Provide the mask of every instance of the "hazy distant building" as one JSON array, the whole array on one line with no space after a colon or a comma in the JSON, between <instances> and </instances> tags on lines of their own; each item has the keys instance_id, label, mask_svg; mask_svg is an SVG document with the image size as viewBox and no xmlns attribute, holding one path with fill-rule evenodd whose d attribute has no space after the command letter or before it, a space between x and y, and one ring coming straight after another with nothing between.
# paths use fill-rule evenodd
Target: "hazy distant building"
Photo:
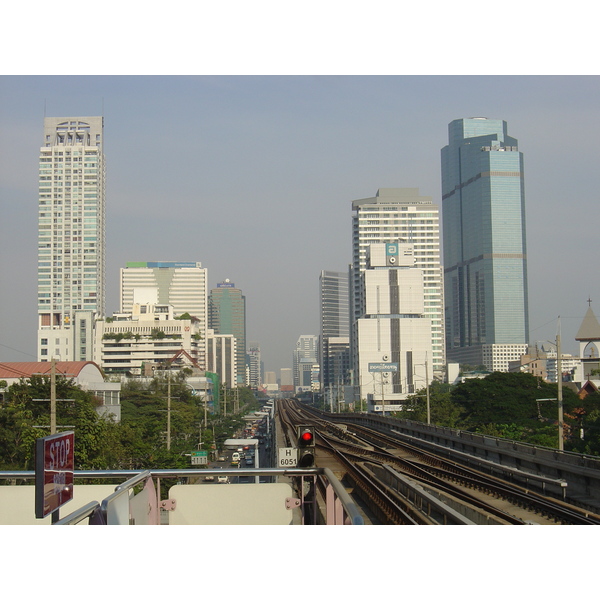
<instances>
[{"instance_id":1,"label":"hazy distant building","mask_svg":"<svg viewBox=\"0 0 600 600\"><path fill-rule=\"evenodd\" d=\"M366 267L368 246L377 243L407 243L412 245L415 267L421 269L423 274L423 311L431 320L431 352L428 358L432 371L442 378L445 371L442 270L440 256L439 207L432 203L431 197L420 196L418 188L384 188L378 190L375 197L357 200L352 203L353 213L353 261L351 267L352 304L351 309L351 317L354 321L360 317L365 301L361 296L362 290L361 277ZM353 340L353 364L356 359L356 349Z\"/></svg>"},{"instance_id":2,"label":"hazy distant building","mask_svg":"<svg viewBox=\"0 0 600 600\"><path fill-rule=\"evenodd\" d=\"M250 342L247 354L247 380L246 384L253 388L257 388L262 385L262 365L260 345L256 342Z\"/></svg>"},{"instance_id":3,"label":"hazy distant building","mask_svg":"<svg viewBox=\"0 0 600 600\"><path fill-rule=\"evenodd\" d=\"M350 345L349 326L350 322L349 307L349 284L347 272L321 271L319 280L320 306L319 363L321 367L321 380L322 388L326 390L334 386L338 386L350 383Z\"/></svg>"},{"instance_id":4,"label":"hazy distant building","mask_svg":"<svg viewBox=\"0 0 600 600\"><path fill-rule=\"evenodd\" d=\"M315 372L318 372L318 336L314 335L301 335L296 343L296 347L293 353L293 367L294 385L296 388L309 389L313 389Z\"/></svg>"},{"instance_id":5,"label":"hazy distant building","mask_svg":"<svg viewBox=\"0 0 600 600\"><path fill-rule=\"evenodd\" d=\"M90 353L94 319L105 314L105 161L103 151L103 117L49 117L44 119L44 142L40 150L39 165L38 236L38 323L37 350L38 360L47 361L54 357L63 361L92 360ZM82 312L87 315L76 320L76 315ZM82 326L81 330L75 332L75 326Z\"/></svg>"},{"instance_id":6,"label":"hazy distant building","mask_svg":"<svg viewBox=\"0 0 600 600\"><path fill-rule=\"evenodd\" d=\"M293 376L293 372L291 368L280 368L280 388L281 392L290 393L290 394L294 392Z\"/></svg>"},{"instance_id":7,"label":"hazy distant building","mask_svg":"<svg viewBox=\"0 0 600 600\"><path fill-rule=\"evenodd\" d=\"M516 139L508 136L506 121L476 117L452 121L448 126L449 142L441 151L442 181L446 341L448 361L477 366L482 364L489 370L508 370L508 360L515 360L527 351L529 329L523 157Z\"/></svg>"},{"instance_id":8,"label":"hazy distant building","mask_svg":"<svg viewBox=\"0 0 600 600\"><path fill-rule=\"evenodd\" d=\"M244 378L246 359L246 299L241 290L227 278L224 282L218 283L216 289L212 289L209 296L209 327L219 334L231 334L236 338L237 384L244 384Z\"/></svg>"},{"instance_id":9,"label":"hazy distant building","mask_svg":"<svg viewBox=\"0 0 600 600\"><path fill-rule=\"evenodd\" d=\"M196 358L202 367L206 369L207 309L207 269L202 267L200 262L128 262L125 268L120 268L120 312L124 314L131 313L135 304L143 306L156 304L173 306L173 317L179 317L186 313L195 318L200 337L198 345L198 354Z\"/></svg>"}]
</instances>

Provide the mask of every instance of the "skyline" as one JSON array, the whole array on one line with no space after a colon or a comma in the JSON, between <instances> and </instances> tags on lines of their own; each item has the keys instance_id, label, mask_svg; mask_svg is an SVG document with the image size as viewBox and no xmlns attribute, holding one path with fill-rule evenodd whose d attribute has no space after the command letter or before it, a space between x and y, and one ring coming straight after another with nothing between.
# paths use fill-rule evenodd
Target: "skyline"
<instances>
[{"instance_id":1,"label":"skyline","mask_svg":"<svg viewBox=\"0 0 600 600\"><path fill-rule=\"evenodd\" d=\"M319 334L319 272L344 271L352 260L352 201L373 196L379 188L417 188L442 210L440 149L447 144L448 124L455 119L478 116L504 120L523 152L529 288L530 342L555 340L560 315L562 349L577 355L575 336L592 298L592 309L599 314L599 285L589 276L599 258L594 243L593 218L599 177L594 173L600 78L594 76L1 76L0 81L0 196L7 224L1 237L0 360L4 362L36 360L37 159L43 140L43 116L104 116L106 171L107 315L117 311L119 269L131 261L199 261L208 271L209 290L228 278L247 296L248 341L259 341L266 372L291 367L295 343L301 335Z\"/></svg>"}]
</instances>

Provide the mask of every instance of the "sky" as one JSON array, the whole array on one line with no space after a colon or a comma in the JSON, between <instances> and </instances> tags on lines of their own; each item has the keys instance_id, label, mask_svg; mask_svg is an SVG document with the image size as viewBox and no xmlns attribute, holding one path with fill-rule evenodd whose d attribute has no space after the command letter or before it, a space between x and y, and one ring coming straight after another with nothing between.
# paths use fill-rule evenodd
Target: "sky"
<instances>
[{"instance_id":1,"label":"sky","mask_svg":"<svg viewBox=\"0 0 600 600\"><path fill-rule=\"evenodd\" d=\"M593 269L600 259L595 240L600 79L596 72L593 22L582 21L577 0L559 14L544 13L512 0L505 1L502 12L470 2L438 6L404 7L399 12L376 0L366 10L335 2L304 2L301 9L268 0L190 8L176 0L169 11L139 11L136 4L105 2L102 12L61 0L40 19L31 19L26 6L10 8L11 24L0 39L3 62L0 68L0 203L3 225L0 241L0 361L36 360L37 167L45 116L105 116L107 313L118 311L118 271L129 261L198 261L207 268L210 288L227 278L244 291L247 301L247 341L260 343L266 372L292 366L292 352L299 335L319 333L318 279L321 270L345 271L351 260L351 204L386 187L412 187L441 206L440 150L447 142L447 124L456 118L480 116L504 120L524 155L531 342L553 340L560 331L564 352L578 352L574 338L591 299L599 315L600 295ZM71 22L93 24L84 49L69 35L48 34L64 27L65 11ZM473 30L486 33L473 39Z\"/></svg>"},{"instance_id":2,"label":"sky","mask_svg":"<svg viewBox=\"0 0 600 600\"><path fill-rule=\"evenodd\" d=\"M244 291L247 304L247 340L259 342L266 371L292 366L292 353L299 335L319 333L318 279L321 270L345 271L351 260L351 201L374 196L380 187L412 187L441 206L440 150L447 142L447 125L456 118L479 116L505 120L524 157L531 342L553 340L560 331L563 351L577 353L575 337L590 300L600 316L600 284L594 270L600 258L595 239L599 180L597 140L600 133L600 76L439 76L435 75L363 76L294 75L290 76L151 76L67 76L7 75L0 77L0 193L4 226L1 239L0 356L3 361L36 360L37 165L45 116L105 116L107 313L118 312L119 270L129 261L199 261L208 269L209 289L227 278Z\"/></svg>"}]
</instances>

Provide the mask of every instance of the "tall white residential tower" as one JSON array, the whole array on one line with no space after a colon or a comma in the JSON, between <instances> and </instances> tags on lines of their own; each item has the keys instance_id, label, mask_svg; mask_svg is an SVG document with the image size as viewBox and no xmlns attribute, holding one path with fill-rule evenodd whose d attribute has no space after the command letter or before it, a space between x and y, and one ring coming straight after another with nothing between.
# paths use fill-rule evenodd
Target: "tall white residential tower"
<instances>
[{"instance_id":1,"label":"tall white residential tower","mask_svg":"<svg viewBox=\"0 0 600 600\"><path fill-rule=\"evenodd\" d=\"M91 359L93 324L96 316L104 316L105 308L105 161L103 151L103 117L49 117L44 119L44 142L40 150L39 165L38 260L38 323L37 352L39 361L47 361L54 357L66 361Z\"/></svg>"}]
</instances>

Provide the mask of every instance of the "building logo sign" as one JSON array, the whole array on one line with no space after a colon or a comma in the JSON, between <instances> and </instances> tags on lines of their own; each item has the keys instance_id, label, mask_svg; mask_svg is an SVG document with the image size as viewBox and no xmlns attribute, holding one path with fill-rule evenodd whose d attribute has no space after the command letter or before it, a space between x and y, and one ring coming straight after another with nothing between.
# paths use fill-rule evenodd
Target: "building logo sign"
<instances>
[{"instance_id":1,"label":"building logo sign","mask_svg":"<svg viewBox=\"0 0 600 600\"><path fill-rule=\"evenodd\" d=\"M381 362L383 363L369 363L368 368L369 372L399 372L399 364L397 363Z\"/></svg>"}]
</instances>

